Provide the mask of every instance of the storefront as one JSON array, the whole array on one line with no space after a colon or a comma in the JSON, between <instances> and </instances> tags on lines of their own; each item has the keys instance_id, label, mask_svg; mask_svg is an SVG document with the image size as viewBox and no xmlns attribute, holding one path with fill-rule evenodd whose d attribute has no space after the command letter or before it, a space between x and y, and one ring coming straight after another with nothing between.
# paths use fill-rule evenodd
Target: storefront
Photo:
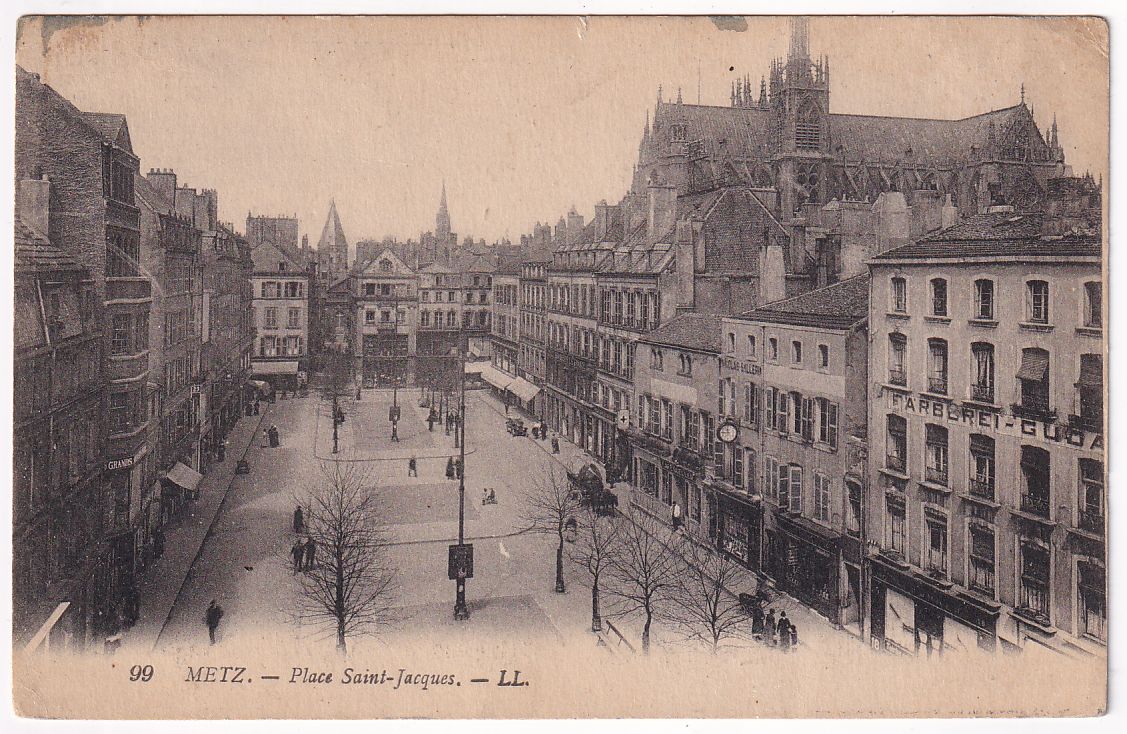
<instances>
[{"instance_id":1,"label":"storefront","mask_svg":"<svg viewBox=\"0 0 1127 734\"><path fill-rule=\"evenodd\" d=\"M834 624L840 623L839 589L841 562L839 534L803 516L780 513L776 515L776 532L772 534L772 573L779 588L789 593L828 618Z\"/></svg>"},{"instance_id":2,"label":"storefront","mask_svg":"<svg viewBox=\"0 0 1127 734\"><path fill-rule=\"evenodd\" d=\"M257 379L268 382L274 390L280 391L297 392L298 386L299 361L278 361L276 362L257 362L252 365L252 372Z\"/></svg>"},{"instance_id":3,"label":"storefront","mask_svg":"<svg viewBox=\"0 0 1127 734\"><path fill-rule=\"evenodd\" d=\"M177 515L187 503L197 497L199 483L202 479L202 475L191 468L180 462L176 462L168 472L162 477L161 500L161 510L165 521Z\"/></svg>"},{"instance_id":4,"label":"storefront","mask_svg":"<svg viewBox=\"0 0 1127 734\"><path fill-rule=\"evenodd\" d=\"M1001 606L995 602L954 589L944 582L924 577L891 559L878 556L872 560L871 621L872 644L882 649L907 654L930 656L952 652L995 651L997 643L997 622Z\"/></svg>"},{"instance_id":5,"label":"storefront","mask_svg":"<svg viewBox=\"0 0 1127 734\"><path fill-rule=\"evenodd\" d=\"M762 510L751 498L739 498L732 495L724 488L714 483L707 485L710 506L714 509L709 513L713 520L709 533L718 549L750 570L757 572L760 568L760 542L762 522Z\"/></svg>"},{"instance_id":6,"label":"storefront","mask_svg":"<svg viewBox=\"0 0 1127 734\"><path fill-rule=\"evenodd\" d=\"M513 396L518 402L519 407L531 413L535 412L533 402L540 392L540 388L520 377L515 377L507 387L509 394Z\"/></svg>"}]
</instances>

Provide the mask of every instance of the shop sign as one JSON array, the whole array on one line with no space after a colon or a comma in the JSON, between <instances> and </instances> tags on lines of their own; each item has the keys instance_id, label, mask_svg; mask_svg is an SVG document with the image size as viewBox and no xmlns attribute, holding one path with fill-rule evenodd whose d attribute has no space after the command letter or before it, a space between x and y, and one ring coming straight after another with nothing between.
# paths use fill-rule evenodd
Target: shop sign
<instances>
[{"instance_id":1,"label":"shop sign","mask_svg":"<svg viewBox=\"0 0 1127 734\"><path fill-rule=\"evenodd\" d=\"M762 367L757 363L743 360L739 360L731 357L721 357L720 363L723 369L739 372L752 375L760 375L762 371Z\"/></svg>"},{"instance_id":2,"label":"shop sign","mask_svg":"<svg viewBox=\"0 0 1127 734\"><path fill-rule=\"evenodd\" d=\"M998 411L986 410L886 389L882 388L888 409L902 415L919 415L927 418L942 419L949 423L962 424L973 430L1017 437L1023 440L1037 440L1048 443L1066 444L1076 448L1095 450L1104 448L1102 434L1088 432L1076 427L1002 414Z\"/></svg>"},{"instance_id":3,"label":"shop sign","mask_svg":"<svg viewBox=\"0 0 1127 734\"><path fill-rule=\"evenodd\" d=\"M132 467L134 463L134 456L119 459L109 460L106 464L106 471L112 471L126 469Z\"/></svg>"}]
</instances>

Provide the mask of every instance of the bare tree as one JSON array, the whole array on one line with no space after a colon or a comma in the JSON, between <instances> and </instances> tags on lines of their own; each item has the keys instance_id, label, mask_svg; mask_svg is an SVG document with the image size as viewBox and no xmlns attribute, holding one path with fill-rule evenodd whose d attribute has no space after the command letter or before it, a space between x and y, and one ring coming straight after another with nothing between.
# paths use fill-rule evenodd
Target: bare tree
<instances>
[{"instance_id":1,"label":"bare tree","mask_svg":"<svg viewBox=\"0 0 1127 734\"><path fill-rule=\"evenodd\" d=\"M600 594L602 580L614 556L619 550L619 520L614 516L601 513L594 507L587 506L577 519L576 540L569 553L570 560L586 572L591 581L592 632L602 631L602 619L600 605Z\"/></svg>"},{"instance_id":2,"label":"bare tree","mask_svg":"<svg viewBox=\"0 0 1127 734\"><path fill-rule=\"evenodd\" d=\"M574 490L565 472L553 465L549 470L533 479L523 494L522 526L526 532L553 534L557 536L555 592L563 594L566 590L564 575L564 544L569 520L574 519L582 508L580 494Z\"/></svg>"},{"instance_id":3,"label":"bare tree","mask_svg":"<svg viewBox=\"0 0 1127 734\"><path fill-rule=\"evenodd\" d=\"M395 585L395 572L388 566L385 554L386 544L380 519L380 496L367 485L367 477L355 462L322 462L322 478L306 499L305 519L308 537L315 543L315 564L300 575L300 618L335 633L339 653L346 654L348 637L374 633L375 629L391 621L390 607Z\"/></svg>"},{"instance_id":4,"label":"bare tree","mask_svg":"<svg viewBox=\"0 0 1127 734\"><path fill-rule=\"evenodd\" d=\"M729 591L740 579L742 568L729 557L682 537L678 547L685 564L669 599L669 605L662 616L689 639L701 641L708 645L713 653L717 653L725 641L745 637L749 631L750 619L736 596Z\"/></svg>"},{"instance_id":5,"label":"bare tree","mask_svg":"<svg viewBox=\"0 0 1127 734\"><path fill-rule=\"evenodd\" d=\"M616 603L616 615L642 613L644 621L642 636L643 652L648 654L652 622L675 590L684 564L676 547L676 541L667 526L646 513L631 507L620 522L618 550L611 557L608 569L607 593Z\"/></svg>"}]
</instances>

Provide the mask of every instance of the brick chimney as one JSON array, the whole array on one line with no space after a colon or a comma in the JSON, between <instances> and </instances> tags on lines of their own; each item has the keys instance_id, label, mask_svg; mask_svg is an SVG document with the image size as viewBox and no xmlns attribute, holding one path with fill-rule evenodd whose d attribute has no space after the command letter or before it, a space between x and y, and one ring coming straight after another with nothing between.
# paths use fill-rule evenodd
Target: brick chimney
<instances>
[{"instance_id":1,"label":"brick chimney","mask_svg":"<svg viewBox=\"0 0 1127 734\"><path fill-rule=\"evenodd\" d=\"M582 236L582 232L584 227L584 217L576 212L572 207L567 216L567 240L569 244L574 244L579 242Z\"/></svg>"},{"instance_id":2,"label":"brick chimney","mask_svg":"<svg viewBox=\"0 0 1127 734\"><path fill-rule=\"evenodd\" d=\"M171 204L175 204L177 184L177 177L173 169L157 169L153 168L145 177L161 197Z\"/></svg>"},{"instance_id":3,"label":"brick chimney","mask_svg":"<svg viewBox=\"0 0 1127 734\"><path fill-rule=\"evenodd\" d=\"M910 233L909 212L904 195L899 192L886 191L881 193L872 206L875 221L876 237L876 254L882 253L908 243Z\"/></svg>"},{"instance_id":4,"label":"brick chimney","mask_svg":"<svg viewBox=\"0 0 1127 734\"><path fill-rule=\"evenodd\" d=\"M45 176L41 179L24 179L19 182L17 211L19 219L27 226L35 232L45 237L49 237L49 224L50 198L51 184Z\"/></svg>"},{"instance_id":5,"label":"brick chimney","mask_svg":"<svg viewBox=\"0 0 1127 734\"><path fill-rule=\"evenodd\" d=\"M596 241L604 241L608 230L609 222L608 211L609 207L605 199L599 202L595 207L595 219L594 217L595 231L594 236Z\"/></svg>"},{"instance_id":6,"label":"brick chimney","mask_svg":"<svg viewBox=\"0 0 1127 734\"><path fill-rule=\"evenodd\" d=\"M676 214L676 187L659 181L650 182L648 189L647 240L651 245L669 231L673 226Z\"/></svg>"}]
</instances>

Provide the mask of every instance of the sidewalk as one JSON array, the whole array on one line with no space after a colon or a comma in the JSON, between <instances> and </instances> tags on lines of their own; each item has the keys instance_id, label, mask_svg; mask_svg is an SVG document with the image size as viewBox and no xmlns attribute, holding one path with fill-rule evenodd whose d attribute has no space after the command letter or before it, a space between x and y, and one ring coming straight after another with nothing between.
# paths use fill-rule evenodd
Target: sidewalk
<instances>
[{"instance_id":1,"label":"sidewalk","mask_svg":"<svg viewBox=\"0 0 1127 734\"><path fill-rule=\"evenodd\" d=\"M242 416L228 434L228 450L224 463L215 462L199 484L199 499L187 506L182 515L165 526L165 551L161 558L151 564L139 585L141 616L137 623L123 634L122 650L146 653L154 648L191 569L213 525L234 478L237 465L257 439L259 427L270 411L268 403L259 416Z\"/></svg>"},{"instance_id":2,"label":"sidewalk","mask_svg":"<svg viewBox=\"0 0 1127 734\"><path fill-rule=\"evenodd\" d=\"M786 611L787 615L799 630L801 648L821 653L840 652L842 647L848 647L851 654L862 643L856 637L830 623L827 619L789 595L780 592L768 606L778 611ZM549 433L560 438L560 455L552 455L558 462L573 471L587 463L599 464L598 460L579 447L554 432ZM760 584L760 579L753 571L739 566L736 570L737 581L725 590L734 597L738 597L739 593L756 593ZM626 502L664 523L668 521L668 516L657 516L648 508L633 499L637 490L624 481L613 486L612 490L619 495L620 506ZM480 394L480 399L497 413L504 415L503 403L487 391ZM551 439L544 441L533 441L551 455ZM518 414L524 412L510 407L511 412ZM638 646L640 641L632 639L632 643Z\"/></svg>"}]
</instances>

